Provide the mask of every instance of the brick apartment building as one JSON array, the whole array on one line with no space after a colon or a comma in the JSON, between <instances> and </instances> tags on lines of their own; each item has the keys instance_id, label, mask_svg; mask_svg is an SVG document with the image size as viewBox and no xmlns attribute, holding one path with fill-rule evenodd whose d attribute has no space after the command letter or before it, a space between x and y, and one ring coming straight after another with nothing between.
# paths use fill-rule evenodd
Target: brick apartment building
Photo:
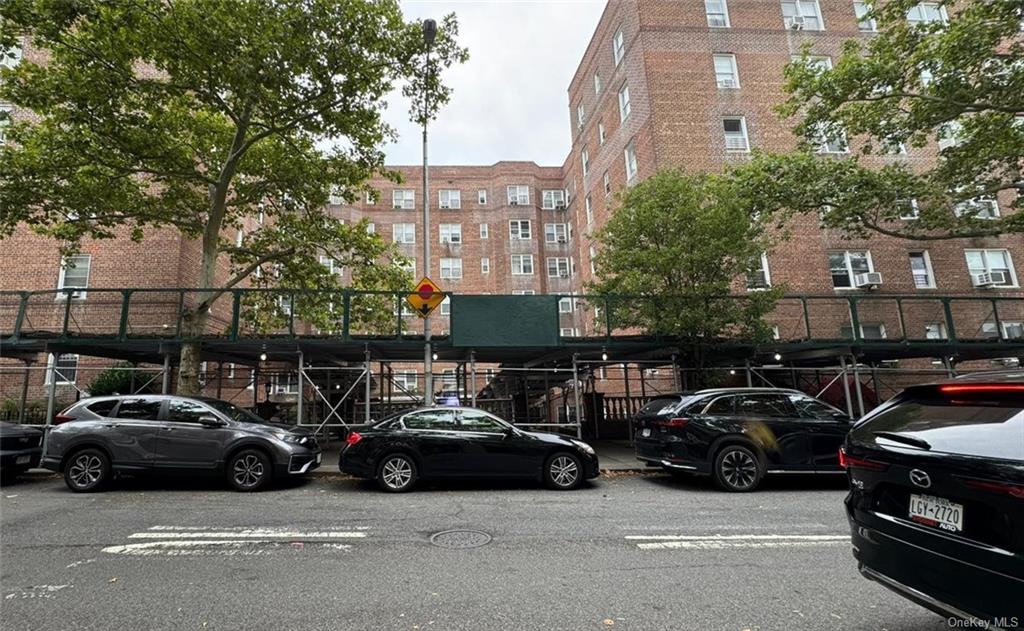
<instances>
[{"instance_id":1,"label":"brick apartment building","mask_svg":"<svg viewBox=\"0 0 1024 631\"><path fill-rule=\"evenodd\" d=\"M618 191L668 166L710 172L747 159L752 148L782 152L796 147L790 121L780 121L773 108L784 99L782 69L808 42L819 63L830 64L847 39L872 37L873 25L858 19L863 3L846 0L613 0L608 3L567 91L573 145L562 166L542 167L530 162L502 162L489 166L438 166L430 168L430 234L423 234L421 167L397 166L406 183L371 181L377 193L353 205L331 204L331 211L347 221L368 220L373 231L395 242L415 264L414 275L429 275L449 292L505 294L577 294L591 277L596 245L589 236L607 221ZM844 296L856 293L915 295L1024 296L1019 281L1024 273L1024 235L946 241L916 242L881 236L855 241L821 228L811 216L798 219L789 242L766 256L748 291L763 285L786 285L790 293ZM74 271L62 271L56 245L24 229L4 241L5 264L0 271L0 290L21 290L68 286L68 279L94 287L187 287L196 275L196 246L171 231L156 231L140 244L124 239L87 243ZM971 318L966 336L1024 338L1024 313L1003 313L998 325L983 312ZM585 335L593 330L594 315L567 298L559 307L562 336ZM940 318L908 309L907 336L941 340L947 334ZM864 159L879 166L896 160L923 167L935 162L937 145ZM891 336L894 328L892 313L864 313L860 334L867 339ZM995 214L1010 207L1010 197L981 202L979 212ZM923 3L912 19L945 19L935 5ZM432 239L432 259L427 267L421 257L423 238ZM821 146L823 158L842 158L844 147ZM443 334L449 326L444 305L433 329ZM837 313L830 336L839 337L847 314ZM2 381L2 397L10 397L20 379ZM978 275L993 272L997 281L980 288ZM791 337L787 323L779 320L779 338ZM860 274L878 272L862 288Z\"/></svg>"}]
</instances>

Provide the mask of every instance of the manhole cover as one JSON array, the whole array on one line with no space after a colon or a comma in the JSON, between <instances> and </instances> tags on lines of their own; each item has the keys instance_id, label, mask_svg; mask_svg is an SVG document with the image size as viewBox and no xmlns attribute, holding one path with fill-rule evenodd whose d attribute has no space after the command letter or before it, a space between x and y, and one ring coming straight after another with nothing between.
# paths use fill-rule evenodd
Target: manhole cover
<instances>
[{"instance_id":1,"label":"manhole cover","mask_svg":"<svg viewBox=\"0 0 1024 631\"><path fill-rule=\"evenodd\" d=\"M472 530L452 530L438 533L431 536L430 540L432 544L441 547L455 549L462 549L479 547L488 544L492 539L490 535L484 532Z\"/></svg>"}]
</instances>

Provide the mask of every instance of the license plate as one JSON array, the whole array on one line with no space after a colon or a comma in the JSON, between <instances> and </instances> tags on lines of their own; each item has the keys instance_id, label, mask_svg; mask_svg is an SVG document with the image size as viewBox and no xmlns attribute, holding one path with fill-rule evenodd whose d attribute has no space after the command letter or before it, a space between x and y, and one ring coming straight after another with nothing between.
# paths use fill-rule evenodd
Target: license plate
<instances>
[{"instance_id":1,"label":"license plate","mask_svg":"<svg viewBox=\"0 0 1024 631\"><path fill-rule=\"evenodd\" d=\"M17 457L15 463L19 465L22 464L26 464L30 462L31 460L31 456L19 456L21 457Z\"/></svg>"},{"instance_id":2,"label":"license plate","mask_svg":"<svg viewBox=\"0 0 1024 631\"><path fill-rule=\"evenodd\" d=\"M936 496L911 494L909 504L909 515L911 520L954 532L961 532L963 527L964 511L963 505Z\"/></svg>"},{"instance_id":3,"label":"license plate","mask_svg":"<svg viewBox=\"0 0 1024 631\"><path fill-rule=\"evenodd\" d=\"M316 457L316 463L319 464L321 463L322 459L322 453L318 453Z\"/></svg>"},{"instance_id":4,"label":"license plate","mask_svg":"<svg viewBox=\"0 0 1024 631\"><path fill-rule=\"evenodd\" d=\"M644 428L641 433L642 437L650 437L651 433L651 429L649 428Z\"/></svg>"}]
</instances>

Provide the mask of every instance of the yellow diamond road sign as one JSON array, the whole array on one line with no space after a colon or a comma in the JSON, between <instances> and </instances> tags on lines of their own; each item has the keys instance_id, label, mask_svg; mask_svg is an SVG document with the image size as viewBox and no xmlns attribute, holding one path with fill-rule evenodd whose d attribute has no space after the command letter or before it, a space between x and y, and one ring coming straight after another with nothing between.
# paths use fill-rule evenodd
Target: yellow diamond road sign
<instances>
[{"instance_id":1,"label":"yellow diamond road sign","mask_svg":"<svg viewBox=\"0 0 1024 631\"><path fill-rule=\"evenodd\" d=\"M442 303L445 298L445 296L440 287L427 277L423 277L416 285L416 291L407 295L405 300L409 305L419 316L424 318L428 315Z\"/></svg>"}]
</instances>

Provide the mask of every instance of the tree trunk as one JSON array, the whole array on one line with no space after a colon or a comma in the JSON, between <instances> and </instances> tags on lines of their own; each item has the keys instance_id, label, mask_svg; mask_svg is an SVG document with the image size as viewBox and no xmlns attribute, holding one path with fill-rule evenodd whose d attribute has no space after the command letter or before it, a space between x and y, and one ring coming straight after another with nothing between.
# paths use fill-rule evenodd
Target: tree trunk
<instances>
[{"instance_id":1,"label":"tree trunk","mask_svg":"<svg viewBox=\"0 0 1024 631\"><path fill-rule=\"evenodd\" d=\"M200 395L202 387L200 380L202 353L202 344L198 341L191 341L181 344L179 360L179 369L176 394L190 396ZM199 337L205 328L208 312L204 311L200 313L191 312L184 317L182 329L182 337L191 338Z\"/></svg>"}]
</instances>

